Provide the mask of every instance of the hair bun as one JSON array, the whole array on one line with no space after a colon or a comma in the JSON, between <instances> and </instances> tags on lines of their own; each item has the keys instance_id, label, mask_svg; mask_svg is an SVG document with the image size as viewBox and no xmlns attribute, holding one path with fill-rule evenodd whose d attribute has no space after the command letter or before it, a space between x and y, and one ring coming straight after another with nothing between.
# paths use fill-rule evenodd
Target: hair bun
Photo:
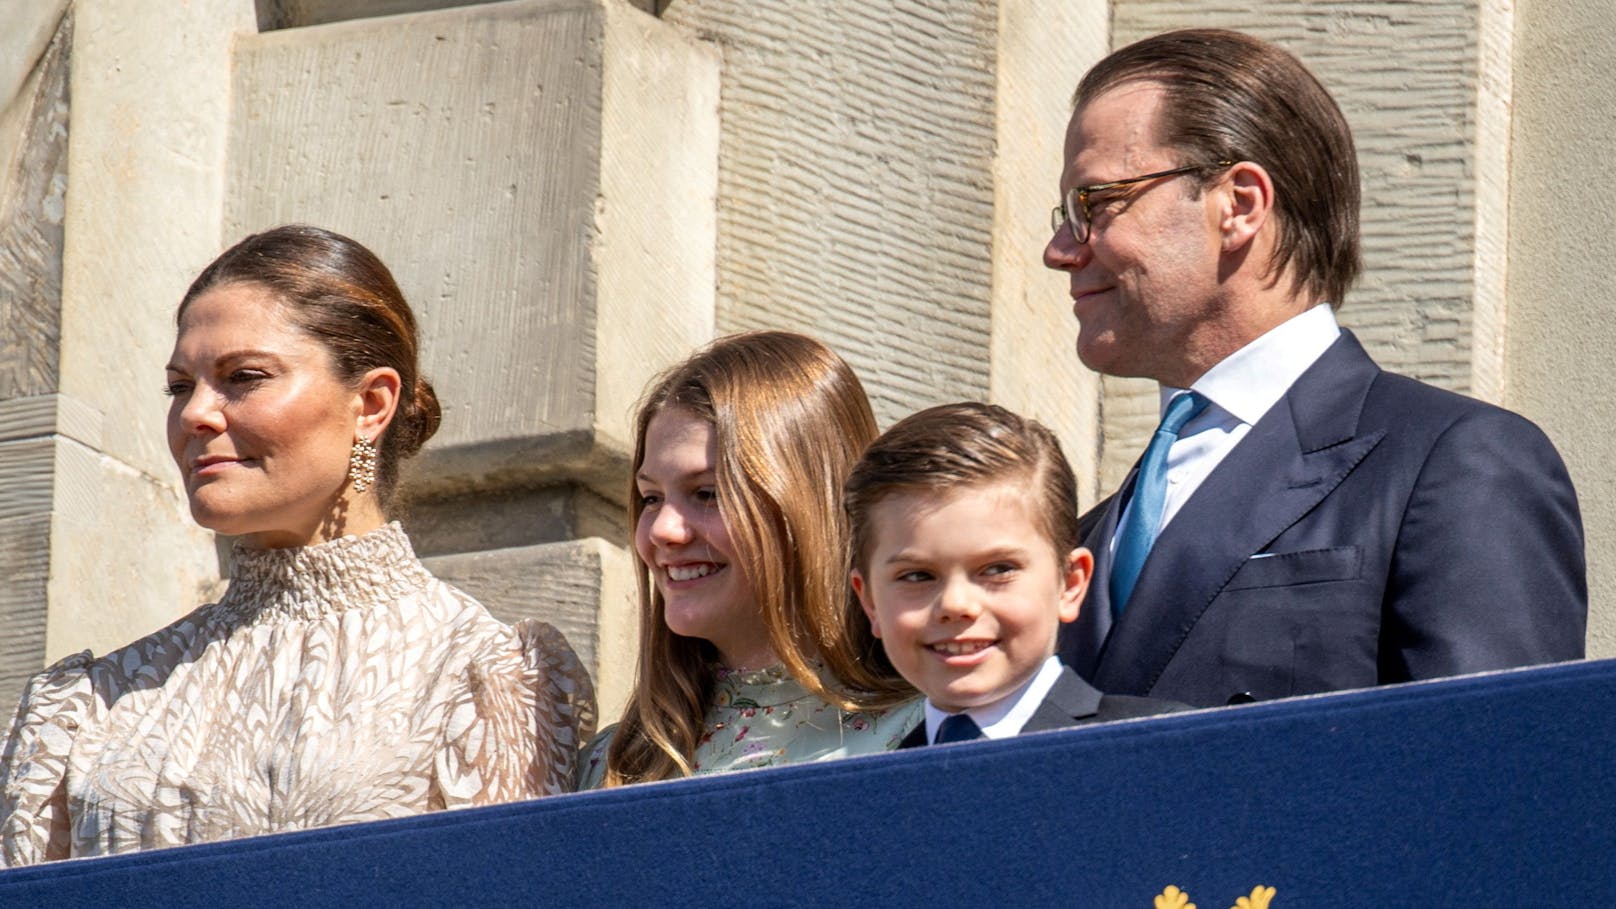
<instances>
[{"instance_id":1,"label":"hair bun","mask_svg":"<svg viewBox=\"0 0 1616 909\"><path fill-rule=\"evenodd\" d=\"M441 406L432 385L423 378L417 377L410 395L396 427L398 434L398 454L400 458L407 458L417 453L436 432L441 424Z\"/></svg>"}]
</instances>

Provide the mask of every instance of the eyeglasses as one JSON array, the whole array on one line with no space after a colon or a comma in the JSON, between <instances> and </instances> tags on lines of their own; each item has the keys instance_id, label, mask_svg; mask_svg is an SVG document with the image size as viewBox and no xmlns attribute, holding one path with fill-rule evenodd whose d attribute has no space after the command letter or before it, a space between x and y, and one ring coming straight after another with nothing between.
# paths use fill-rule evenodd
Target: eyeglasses
<instances>
[{"instance_id":1,"label":"eyeglasses","mask_svg":"<svg viewBox=\"0 0 1616 909\"><path fill-rule=\"evenodd\" d=\"M1089 206L1090 196L1094 193L1152 180L1216 168L1229 167L1234 162L1220 161L1214 164L1195 164L1116 181L1084 186L1075 186L1068 190L1061 204L1054 207L1051 213L1051 230L1058 232L1063 225L1069 225L1074 238L1078 244L1086 243L1090 235L1091 221Z\"/></svg>"}]
</instances>

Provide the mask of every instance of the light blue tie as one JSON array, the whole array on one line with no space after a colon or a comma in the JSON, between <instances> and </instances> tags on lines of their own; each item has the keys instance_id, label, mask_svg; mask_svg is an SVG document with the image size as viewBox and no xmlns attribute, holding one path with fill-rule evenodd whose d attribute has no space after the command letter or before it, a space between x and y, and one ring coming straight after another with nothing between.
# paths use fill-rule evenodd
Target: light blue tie
<instances>
[{"instance_id":1,"label":"light blue tie","mask_svg":"<svg viewBox=\"0 0 1616 909\"><path fill-rule=\"evenodd\" d=\"M933 744L939 744L980 739L983 734L973 719L964 713L960 713L946 717L940 724Z\"/></svg>"},{"instance_id":2,"label":"light blue tie","mask_svg":"<svg viewBox=\"0 0 1616 909\"><path fill-rule=\"evenodd\" d=\"M1119 617L1126 606L1160 528L1166 494L1168 452L1184 425L1205 409L1210 401L1192 390L1178 395L1170 401L1160 424L1145 452L1136 478L1128 511L1118 530L1109 584L1113 617Z\"/></svg>"}]
</instances>

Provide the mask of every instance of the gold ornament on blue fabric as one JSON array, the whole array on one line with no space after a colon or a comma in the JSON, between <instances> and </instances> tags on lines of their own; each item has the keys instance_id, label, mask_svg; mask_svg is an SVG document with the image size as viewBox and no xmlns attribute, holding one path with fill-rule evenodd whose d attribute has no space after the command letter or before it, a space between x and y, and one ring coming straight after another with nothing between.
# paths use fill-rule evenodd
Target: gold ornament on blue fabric
<instances>
[{"instance_id":1,"label":"gold ornament on blue fabric","mask_svg":"<svg viewBox=\"0 0 1616 909\"><path fill-rule=\"evenodd\" d=\"M359 435L354 441L351 453L349 474L355 493L362 493L374 485L376 480L377 449L370 440Z\"/></svg>"},{"instance_id":2,"label":"gold ornament on blue fabric","mask_svg":"<svg viewBox=\"0 0 1616 909\"><path fill-rule=\"evenodd\" d=\"M1190 895L1175 885L1168 885L1162 893L1154 898L1154 909L1196 909L1196 904L1190 901ZM1259 885L1253 889L1248 896L1239 896L1231 909L1270 909L1271 903L1276 893L1276 888L1269 886Z\"/></svg>"}]
</instances>

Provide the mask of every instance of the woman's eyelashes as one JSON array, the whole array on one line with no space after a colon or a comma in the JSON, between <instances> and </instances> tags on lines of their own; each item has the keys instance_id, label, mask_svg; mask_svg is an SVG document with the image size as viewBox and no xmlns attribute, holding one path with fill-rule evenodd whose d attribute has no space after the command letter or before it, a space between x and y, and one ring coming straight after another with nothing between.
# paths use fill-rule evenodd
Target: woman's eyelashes
<instances>
[{"instance_id":1,"label":"woman's eyelashes","mask_svg":"<svg viewBox=\"0 0 1616 909\"><path fill-rule=\"evenodd\" d=\"M249 389L272 376L266 370L238 368L230 371L224 376L224 380L221 384L227 388L241 390ZM195 382L188 378L177 378L168 380L161 392L168 397L182 396L190 393L195 387Z\"/></svg>"}]
</instances>

